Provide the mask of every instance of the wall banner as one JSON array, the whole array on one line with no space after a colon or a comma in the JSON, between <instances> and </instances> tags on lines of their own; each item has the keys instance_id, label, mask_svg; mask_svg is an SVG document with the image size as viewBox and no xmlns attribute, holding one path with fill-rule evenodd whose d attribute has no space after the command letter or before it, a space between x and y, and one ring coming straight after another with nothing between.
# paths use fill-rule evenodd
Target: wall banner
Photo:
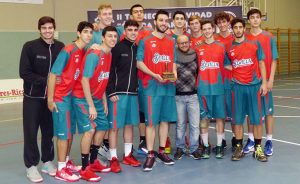
<instances>
[{"instance_id":1,"label":"wall banner","mask_svg":"<svg viewBox=\"0 0 300 184\"><path fill-rule=\"evenodd\" d=\"M23 101L23 80L21 79L9 79L5 80L0 80L0 104L10 103L21 102Z\"/></svg>"}]
</instances>

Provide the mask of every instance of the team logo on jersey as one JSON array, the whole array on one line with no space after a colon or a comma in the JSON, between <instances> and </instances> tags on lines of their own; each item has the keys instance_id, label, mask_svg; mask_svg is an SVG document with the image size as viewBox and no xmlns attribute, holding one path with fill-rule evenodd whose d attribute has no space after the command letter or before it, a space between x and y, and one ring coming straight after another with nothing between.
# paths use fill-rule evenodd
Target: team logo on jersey
<instances>
[{"instance_id":1,"label":"team logo on jersey","mask_svg":"<svg viewBox=\"0 0 300 184\"><path fill-rule=\"evenodd\" d=\"M154 44L153 42L152 47L155 48L156 46L155 42Z\"/></svg>"},{"instance_id":2,"label":"team logo on jersey","mask_svg":"<svg viewBox=\"0 0 300 184\"><path fill-rule=\"evenodd\" d=\"M79 76L80 72L80 70L81 69L77 68L75 73L74 76L74 80L77 80Z\"/></svg>"},{"instance_id":3,"label":"team logo on jersey","mask_svg":"<svg viewBox=\"0 0 300 184\"><path fill-rule=\"evenodd\" d=\"M100 65L104 65L104 58L99 59L101 60L100 63Z\"/></svg>"},{"instance_id":4,"label":"team logo on jersey","mask_svg":"<svg viewBox=\"0 0 300 184\"><path fill-rule=\"evenodd\" d=\"M233 52L231 52L231 56L234 56L236 54Z\"/></svg>"},{"instance_id":5,"label":"team logo on jersey","mask_svg":"<svg viewBox=\"0 0 300 184\"><path fill-rule=\"evenodd\" d=\"M201 51L199 54L202 55L205 53Z\"/></svg>"},{"instance_id":6,"label":"team logo on jersey","mask_svg":"<svg viewBox=\"0 0 300 184\"><path fill-rule=\"evenodd\" d=\"M171 60L170 61L170 56L166 55L160 55L159 53L155 53L152 60L154 64L156 64L160 62L170 62Z\"/></svg>"},{"instance_id":7,"label":"team logo on jersey","mask_svg":"<svg viewBox=\"0 0 300 184\"><path fill-rule=\"evenodd\" d=\"M236 68L241 67L248 66L253 64L253 62L250 58L248 59L243 59L239 60L235 59L233 62L233 67Z\"/></svg>"},{"instance_id":8,"label":"team logo on jersey","mask_svg":"<svg viewBox=\"0 0 300 184\"><path fill-rule=\"evenodd\" d=\"M207 62L204 60L202 60L201 63L200 70L203 71L207 69L216 69L220 68L219 65L219 63L217 62L212 62L214 61Z\"/></svg>"},{"instance_id":9,"label":"team logo on jersey","mask_svg":"<svg viewBox=\"0 0 300 184\"><path fill-rule=\"evenodd\" d=\"M109 77L109 72L101 72L98 78L98 82L102 81L102 80L110 78Z\"/></svg>"},{"instance_id":10,"label":"team logo on jersey","mask_svg":"<svg viewBox=\"0 0 300 184\"><path fill-rule=\"evenodd\" d=\"M79 61L79 55L75 55L75 63L78 63Z\"/></svg>"}]
</instances>

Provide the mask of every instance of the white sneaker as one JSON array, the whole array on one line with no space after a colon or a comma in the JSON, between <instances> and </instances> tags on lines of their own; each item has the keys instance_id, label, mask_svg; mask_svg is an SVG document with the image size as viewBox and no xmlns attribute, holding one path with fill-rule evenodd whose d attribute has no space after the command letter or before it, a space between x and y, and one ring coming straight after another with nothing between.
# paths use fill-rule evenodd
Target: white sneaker
<instances>
[{"instance_id":1,"label":"white sneaker","mask_svg":"<svg viewBox=\"0 0 300 184\"><path fill-rule=\"evenodd\" d=\"M42 167L41 171L44 173L49 174L51 176L55 176L56 174L57 169L51 161L47 161L49 162L45 162Z\"/></svg>"},{"instance_id":2,"label":"white sneaker","mask_svg":"<svg viewBox=\"0 0 300 184\"><path fill-rule=\"evenodd\" d=\"M42 182L43 180L43 179L38 170L36 166L31 166L31 167L26 169L27 174L27 178L32 182Z\"/></svg>"},{"instance_id":3,"label":"white sneaker","mask_svg":"<svg viewBox=\"0 0 300 184\"><path fill-rule=\"evenodd\" d=\"M103 157L107 159L107 160L111 160L109 149L110 148L107 148L103 143L99 149L98 154Z\"/></svg>"}]
</instances>

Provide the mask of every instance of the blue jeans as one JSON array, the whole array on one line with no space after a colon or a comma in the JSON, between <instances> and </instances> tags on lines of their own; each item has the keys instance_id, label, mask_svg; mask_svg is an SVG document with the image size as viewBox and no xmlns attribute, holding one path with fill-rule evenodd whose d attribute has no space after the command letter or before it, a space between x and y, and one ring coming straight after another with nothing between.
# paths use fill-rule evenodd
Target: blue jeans
<instances>
[{"instance_id":1,"label":"blue jeans","mask_svg":"<svg viewBox=\"0 0 300 184\"><path fill-rule=\"evenodd\" d=\"M197 94L193 94L195 95L177 95L176 98L177 115L176 136L176 147L185 150L185 135L187 123L187 119L188 120L189 128L189 152L191 153L195 151L198 148L199 144L199 128L200 112L200 108Z\"/></svg>"}]
</instances>

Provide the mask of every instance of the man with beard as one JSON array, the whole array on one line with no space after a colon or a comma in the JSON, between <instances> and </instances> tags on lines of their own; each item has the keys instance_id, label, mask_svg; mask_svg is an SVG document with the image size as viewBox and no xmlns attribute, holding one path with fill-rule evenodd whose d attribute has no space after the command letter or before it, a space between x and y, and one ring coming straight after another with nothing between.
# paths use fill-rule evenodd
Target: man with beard
<instances>
[{"instance_id":1,"label":"man with beard","mask_svg":"<svg viewBox=\"0 0 300 184\"><path fill-rule=\"evenodd\" d=\"M224 65L225 55L225 47L221 42L215 41L213 36L214 30L214 24L210 21L203 21L201 25L202 30L205 40L200 46L196 47L196 51L198 56L198 66L199 70L198 81L198 87L197 89L200 107L200 115L201 119L200 123L201 131L201 137L204 145L202 154L200 158L208 159L210 156L210 148L208 142L208 128L210 119L216 119L216 129L217 137L216 154L216 158L223 158L224 154L224 148L222 145L222 141L224 134L224 120L225 116L224 93L224 85L222 75Z\"/></svg>"},{"instance_id":2,"label":"man with beard","mask_svg":"<svg viewBox=\"0 0 300 184\"><path fill-rule=\"evenodd\" d=\"M167 139L169 122L177 120L176 114L175 87L174 81L177 77L176 66L174 62L175 58L175 43L173 38L166 35L165 32L168 28L169 14L165 10L160 10L156 13L154 22L155 26L155 31L149 36L140 41L139 43L137 55L137 68L144 72L142 80L142 86L143 90L146 125L146 136L148 155L143 167L145 171L151 171L155 161L154 151L155 131L155 127L159 124L159 150L158 157L165 165L173 165L174 161L168 157L168 155L164 152L166 140ZM171 72L175 75L172 81L163 79L162 75L166 70Z\"/></svg>"},{"instance_id":3,"label":"man with beard","mask_svg":"<svg viewBox=\"0 0 300 184\"><path fill-rule=\"evenodd\" d=\"M239 161L244 155L242 150L243 136L243 123L246 115L248 115L250 120L250 124L254 125L255 152L253 153L253 157L262 162L266 162L267 158L264 154L261 147L262 131L262 126L264 119L264 113L262 107L262 97L267 93L266 80L266 68L263 60L264 56L262 48L258 41L250 41L245 39L245 21L238 18L232 20L231 24L235 38L227 52L225 63L226 69L232 70L233 94L233 120L235 124L236 146L235 150L232 156L232 161Z\"/></svg>"}]
</instances>

